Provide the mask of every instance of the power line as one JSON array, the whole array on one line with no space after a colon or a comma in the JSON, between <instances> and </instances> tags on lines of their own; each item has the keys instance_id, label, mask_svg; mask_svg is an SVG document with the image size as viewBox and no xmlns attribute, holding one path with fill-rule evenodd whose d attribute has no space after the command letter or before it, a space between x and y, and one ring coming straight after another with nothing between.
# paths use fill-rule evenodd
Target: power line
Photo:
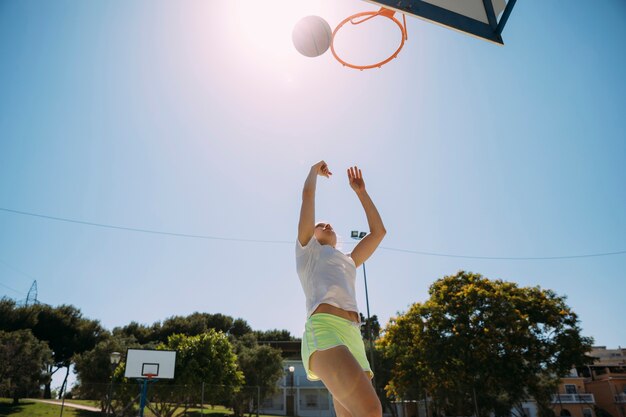
<instances>
[{"instance_id":1,"label":"power line","mask_svg":"<svg viewBox=\"0 0 626 417\"><path fill-rule=\"evenodd\" d=\"M177 237L200 239L254 243L287 244L293 244L293 241L273 240L266 240L234 238L206 235L192 234L162 231L149 229L121 226L78 220L9 209L0 207L0 211L21 215L35 217L50 220L84 225L103 228ZM509 260L513 261L542 260L574 259L621 255L626 254L626 250L609 252L573 255L529 257L507 257L485 256L476 256L412 250L380 246L380 249L397 252L427 256L468 259L485 260ZM348 241L343 243L351 244L355 242Z\"/></svg>"},{"instance_id":2,"label":"power line","mask_svg":"<svg viewBox=\"0 0 626 417\"><path fill-rule=\"evenodd\" d=\"M0 264L1 264L10 269L31 279L35 279L33 277L26 273L11 265L4 261L4 260L0 259ZM27 294L25 292L21 291L19 291L4 284L0 283L0 287L1 286L21 295Z\"/></svg>"},{"instance_id":3,"label":"power line","mask_svg":"<svg viewBox=\"0 0 626 417\"><path fill-rule=\"evenodd\" d=\"M0 259L0 264L2 264L6 267L11 269L16 272L27 277L32 280L36 280L36 278L25 272L11 265L2 259Z\"/></svg>"},{"instance_id":4,"label":"power line","mask_svg":"<svg viewBox=\"0 0 626 417\"><path fill-rule=\"evenodd\" d=\"M619 251L589 254L573 255L555 256L533 257L505 257L483 256L475 256L451 254L428 252L385 247L381 246L380 249L399 252L409 253L427 256L472 259L485 260L541 260L573 259L597 257L617 255L621 255L626 254L626 251Z\"/></svg>"},{"instance_id":5,"label":"power line","mask_svg":"<svg viewBox=\"0 0 626 417\"><path fill-rule=\"evenodd\" d=\"M128 231L144 233L177 237L211 240L232 241L254 243L294 243L290 241L283 241L263 240L253 239L231 238L215 236L180 233L174 232L169 232L149 229L121 226L99 223L77 220L27 212L9 209L0 207L0 211L3 211L16 214L41 218L51 220L97 227L104 228Z\"/></svg>"},{"instance_id":6,"label":"power line","mask_svg":"<svg viewBox=\"0 0 626 417\"><path fill-rule=\"evenodd\" d=\"M22 295L26 293L17 290L1 283L0 282L0 286L1 286L10 290L16 293Z\"/></svg>"}]
</instances>

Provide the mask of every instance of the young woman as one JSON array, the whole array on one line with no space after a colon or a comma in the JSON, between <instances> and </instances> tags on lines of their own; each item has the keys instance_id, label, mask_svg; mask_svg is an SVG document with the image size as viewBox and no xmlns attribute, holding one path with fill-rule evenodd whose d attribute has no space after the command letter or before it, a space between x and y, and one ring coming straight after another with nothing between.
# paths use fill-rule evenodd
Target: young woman
<instances>
[{"instance_id":1,"label":"young woman","mask_svg":"<svg viewBox=\"0 0 626 417\"><path fill-rule=\"evenodd\" d=\"M296 248L296 262L297 270L306 298L307 318L302 343L302 359L309 380L321 380L333 395L335 410L338 417L382 417L382 407L370 380L373 376L366 354L360 331L360 320L355 294L356 268L362 264L373 254L386 233L381 217L366 190L360 168L352 167L347 170L349 184L359 199L367 217L370 233L359 242L349 255L336 250L337 236L329 223L315 223L315 195L318 175L330 178L331 174L325 161L320 161L311 168L304 184Z\"/></svg>"}]
</instances>

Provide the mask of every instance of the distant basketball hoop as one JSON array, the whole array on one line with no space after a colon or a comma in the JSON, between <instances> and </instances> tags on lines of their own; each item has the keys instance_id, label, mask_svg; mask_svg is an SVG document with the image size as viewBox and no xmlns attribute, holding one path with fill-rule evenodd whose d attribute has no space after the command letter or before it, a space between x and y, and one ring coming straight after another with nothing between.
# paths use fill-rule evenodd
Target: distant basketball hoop
<instances>
[{"instance_id":1,"label":"distant basketball hoop","mask_svg":"<svg viewBox=\"0 0 626 417\"><path fill-rule=\"evenodd\" d=\"M154 350L128 349L126 357L125 377L139 380L142 385L142 390L141 392L139 417L144 417L144 409L147 403L147 388L149 382L155 382L161 379L174 379L176 356L176 351Z\"/></svg>"},{"instance_id":2,"label":"distant basketball hoop","mask_svg":"<svg viewBox=\"0 0 626 417\"><path fill-rule=\"evenodd\" d=\"M124 377L134 379L173 379L174 375L176 356L176 352L167 350L155 350L133 349L127 349L125 375Z\"/></svg>"}]
</instances>

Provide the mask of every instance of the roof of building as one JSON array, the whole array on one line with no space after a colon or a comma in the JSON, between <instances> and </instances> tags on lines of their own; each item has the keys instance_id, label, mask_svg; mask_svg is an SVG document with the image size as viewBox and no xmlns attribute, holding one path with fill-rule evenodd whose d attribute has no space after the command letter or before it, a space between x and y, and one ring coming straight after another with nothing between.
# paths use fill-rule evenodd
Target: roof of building
<instances>
[{"instance_id":1,"label":"roof of building","mask_svg":"<svg viewBox=\"0 0 626 417\"><path fill-rule=\"evenodd\" d=\"M267 345L273 348L280 350L282 355L283 359L299 359L301 354L301 340L294 340L290 341L259 341L258 343L262 345Z\"/></svg>"}]
</instances>

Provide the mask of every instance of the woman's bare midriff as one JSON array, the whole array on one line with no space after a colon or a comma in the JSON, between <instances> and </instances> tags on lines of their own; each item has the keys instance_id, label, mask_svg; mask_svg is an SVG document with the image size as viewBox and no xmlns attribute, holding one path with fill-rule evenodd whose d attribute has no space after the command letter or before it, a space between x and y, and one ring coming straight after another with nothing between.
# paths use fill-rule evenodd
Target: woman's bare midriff
<instances>
[{"instance_id":1,"label":"woman's bare midriff","mask_svg":"<svg viewBox=\"0 0 626 417\"><path fill-rule=\"evenodd\" d=\"M342 318L352 321L359 324L360 320L357 313L352 311L348 311L328 304L322 303L316 309L312 314L313 315L319 313L325 313L335 315Z\"/></svg>"}]
</instances>

